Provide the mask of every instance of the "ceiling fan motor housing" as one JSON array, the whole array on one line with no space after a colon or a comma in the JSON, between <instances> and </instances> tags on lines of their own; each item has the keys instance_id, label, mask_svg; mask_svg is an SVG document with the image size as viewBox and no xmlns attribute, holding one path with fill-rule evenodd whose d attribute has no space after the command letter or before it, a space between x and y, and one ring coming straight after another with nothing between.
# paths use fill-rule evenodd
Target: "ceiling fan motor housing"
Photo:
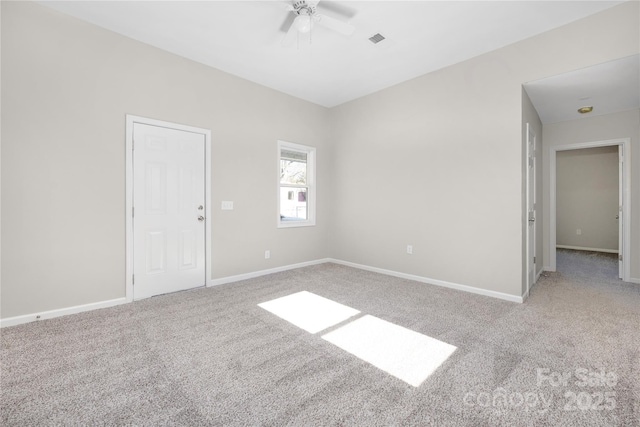
<instances>
[{"instance_id":1,"label":"ceiling fan motor housing","mask_svg":"<svg viewBox=\"0 0 640 427\"><path fill-rule=\"evenodd\" d=\"M306 15L311 16L315 14L316 8L315 4L308 3L306 0L299 0L293 2L294 12L298 15Z\"/></svg>"}]
</instances>

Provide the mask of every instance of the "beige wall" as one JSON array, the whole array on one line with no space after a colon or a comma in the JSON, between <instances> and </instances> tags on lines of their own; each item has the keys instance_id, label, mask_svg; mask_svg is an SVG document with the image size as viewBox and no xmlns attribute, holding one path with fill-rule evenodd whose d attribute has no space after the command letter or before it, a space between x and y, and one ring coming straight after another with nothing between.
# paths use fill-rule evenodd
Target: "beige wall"
<instances>
[{"instance_id":1,"label":"beige wall","mask_svg":"<svg viewBox=\"0 0 640 427\"><path fill-rule=\"evenodd\" d=\"M595 249L618 250L618 224L615 218L618 212L618 146L562 151L557 152L556 169L556 245ZM577 234L578 228L582 234Z\"/></svg>"},{"instance_id":2,"label":"beige wall","mask_svg":"<svg viewBox=\"0 0 640 427\"><path fill-rule=\"evenodd\" d=\"M560 28L412 80L332 109L335 178L336 192L330 252L335 258L518 296L522 295L524 266L522 258L524 220L523 183L524 165L522 139L522 83L630 55L639 52L638 2L630 2ZM413 244L414 255L405 254L407 244Z\"/></svg>"},{"instance_id":3,"label":"beige wall","mask_svg":"<svg viewBox=\"0 0 640 427\"><path fill-rule=\"evenodd\" d=\"M327 212L331 177L328 160L331 156L327 138L328 118L326 109L168 53L64 15L35 3L2 2L2 318L119 298L125 296L125 114L131 114L212 129L213 277L217 278L327 257ZM317 147L318 206L316 227L276 230L276 143L280 139ZM234 200L234 211L220 211L220 200ZM271 260L264 260L264 250L271 250Z\"/></svg>"},{"instance_id":4,"label":"beige wall","mask_svg":"<svg viewBox=\"0 0 640 427\"><path fill-rule=\"evenodd\" d=\"M617 113L565 122L544 125L543 133L544 163L544 195L543 203L549 207L550 191L550 172L549 167L551 148L555 146L620 138L630 138L631 152L629 157L631 172L630 188L631 202L631 213L629 221L631 236L631 252L628 258L630 265L631 279L640 280L640 137L640 110L630 110ZM549 243L549 231L548 227L550 215L549 209L545 209L545 230L544 235L545 241L544 248L545 266L550 266Z\"/></svg>"},{"instance_id":5,"label":"beige wall","mask_svg":"<svg viewBox=\"0 0 640 427\"><path fill-rule=\"evenodd\" d=\"M522 246L524 223L523 207L522 83L639 52L638 2L630 2L557 29L332 109L328 110L131 40L32 3L2 2L2 318L124 297L124 165L124 114L132 114L212 129L212 199L215 208L221 200L234 200L234 212L213 210L213 277L221 277L322 258L327 256L518 296L522 294L523 277ZM274 225L276 144L278 138L318 147L318 226L309 228L277 230ZM406 255L406 244L414 245L414 256ZM264 249L271 249L272 260L264 261Z\"/></svg>"}]
</instances>

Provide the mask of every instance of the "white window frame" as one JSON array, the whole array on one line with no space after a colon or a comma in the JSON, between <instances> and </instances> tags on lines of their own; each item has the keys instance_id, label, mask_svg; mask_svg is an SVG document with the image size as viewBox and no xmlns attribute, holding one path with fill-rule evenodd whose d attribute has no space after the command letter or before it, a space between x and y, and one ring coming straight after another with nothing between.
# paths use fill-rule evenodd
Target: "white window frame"
<instances>
[{"instance_id":1,"label":"white window frame","mask_svg":"<svg viewBox=\"0 0 640 427\"><path fill-rule=\"evenodd\" d=\"M277 172L276 176L277 182L277 201L276 205L277 211L277 228L283 228L316 226L316 148L304 145L278 140L277 147ZM282 221L280 216L281 190L282 187L289 188L294 186L285 185L280 183L280 172L281 156L282 148L307 154L307 220L293 221Z\"/></svg>"}]
</instances>

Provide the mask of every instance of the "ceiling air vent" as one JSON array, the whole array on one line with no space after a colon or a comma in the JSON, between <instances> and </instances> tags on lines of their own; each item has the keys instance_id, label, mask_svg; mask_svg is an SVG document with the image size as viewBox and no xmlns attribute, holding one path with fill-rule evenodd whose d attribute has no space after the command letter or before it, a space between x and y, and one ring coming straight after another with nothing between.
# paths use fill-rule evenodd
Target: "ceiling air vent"
<instances>
[{"instance_id":1,"label":"ceiling air vent","mask_svg":"<svg viewBox=\"0 0 640 427\"><path fill-rule=\"evenodd\" d=\"M385 38L385 37L378 33L369 38L369 39L372 43L376 44L386 39Z\"/></svg>"}]
</instances>

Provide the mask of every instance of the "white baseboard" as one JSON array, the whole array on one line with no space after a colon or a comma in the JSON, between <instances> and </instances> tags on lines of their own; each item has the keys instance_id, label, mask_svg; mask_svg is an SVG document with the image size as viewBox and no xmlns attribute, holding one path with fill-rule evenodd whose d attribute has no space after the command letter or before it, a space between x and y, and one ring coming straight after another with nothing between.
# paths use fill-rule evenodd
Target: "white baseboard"
<instances>
[{"instance_id":1,"label":"white baseboard","mask_svg":"<svg viewBox=\"0 0 640 427\"><path fill-rule=\"evenodd\" d=\"M210 280L208 286L215 286L249 279L288 270L330 262L364 270L425 283L478 294L492 297L514 302L523 303L523 297L503 293L445 281L384 269L331 258L317 260L306 262L248 273Z\"/></svg>"},{"instance_id":2,"label":"white baseboard","mask_svg":"<svg viewBox=\"0 0 640 427\"><path fill-rule=\"evenodd\" d=\"M424 277L380 268L368 266L346 261L335 259L328 259L329 262L369 271L419 282L473 293L505 300L513 302L521 303L525 300L523 296L517 296L470 286L434 279Z\"/></svg>"},{"instance_id":3,"label":"white baseboard","mask_svg":"<svg viewBox=\"0 0 640 427\"><path fill-rule=\"evenodd\" d=\"M539 270L535 277L534 282L530 287L530 289L522 295L522 302L526 301L530 295L530 292L534 289L537 284L539 279L545 269L543 266L543 268Z\"/></svg>"},{"instance_id":4,"label":"white baseboard","mask_svg":"<svg viewBox=\"0 0 640 427\"><path fill-rule=\"evenodd\" d=\"M628 282L631 283L640 284L640 278L629 278Z\"/></svg>"},{"instance_id":5,"label":"white baseboard","mask_svg":"<svg viewBox=\"0 0 640 427\"><path fill-rule=\"evenodd\" d=\"M294 264L210 280L207 284L208 287L231 283L289 270L330 262L351 267L424 283L473 293L514 302L522 303L526 297L513 295L435 279L373 267L331 258L316 260ZM0 328L12 326L30 322L58 317L97 309L110 307L130 302L124 297L116 299L42 312L0 319ZM631 279L639 283L639 279Z\"/></svg>"},{"instance_id":6,"label":"white baseboard","mask_svg":"<svg viewBox=\"0 0 640 427\"><path fill-rule=\"evenodd\" d=\"M52 310L2 319L0 319L0 328L12 326L35 321L49 319L62 316L79 313L92 310L110 307L126 303L127 299L124 297L121 298L105 301Z\"/></svg>"},{"instance_id":7,"label":"white baseboard","mask_svg":"<svg viewBox=\"0 0 640 427\"><path fill-rule=\"evenodd\" d=\"M320 259L318 260L310 261L267 269L253 272L213 279L208 282L207 287L216 286L224 284L231 283L254 278L266 275L280 272L304 267L326 263L332 261L329 259Z\"/></svg>"},{"instance_id":8,"label":"white baseboard","mask_svg":"<svg viewBox=\"0 0 640 427\"><path fill-rule=\"evenodd\" d=\"M596 252L613 253L618 254L618 250L605 249L599 248L593 248L576 246L562 245L556 245L556 248L561 249L567 249L576 250L587 251Z\"/></svg>"}]
</instances>

